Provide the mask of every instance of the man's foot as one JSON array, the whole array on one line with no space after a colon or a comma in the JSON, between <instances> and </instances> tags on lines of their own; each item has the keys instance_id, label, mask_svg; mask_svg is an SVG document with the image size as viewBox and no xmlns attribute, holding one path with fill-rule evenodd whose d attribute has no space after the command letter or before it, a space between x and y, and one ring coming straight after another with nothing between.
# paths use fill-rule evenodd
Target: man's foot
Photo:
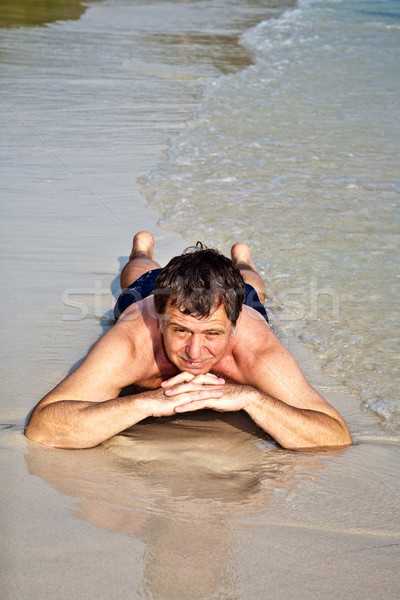
<instances>
[{"instance_id":1,"label":"man's foot","mask_svg":"<svg viewBox=\"0 0 400 600\"><path fill-rule=\"evenodd\" d=\"M231 249L231 255L233 263L239 268L242 266L245 267L250 268L256 272L256 269L252 259L251 251L248 245L242 242L238 242L233 245Z\"/></svg>"},{"instance_id":2,"label":"man's foot","mask_svg":"<svg viewBox=\"0 0 400 600\"><path fill-rule=\"evenodd\" d=\"M145 231L140 231L134 236L132 250L130 255L129 260L136 258L148 258L152 260L154 259L154 238L149 232Z\"/></svg>"},{"instance_id":3,"label":"man's foot","mask_svg":"<svg viewBox=\"0 0 400 600\"><path fill-rule=\"evenodd\" d=\"M251 285L257 292L261 303L265 303L265 285L257 271L252 259L251 251L248 245L239 241L233 245L231 249L231 254L232 260L236 267L240 270L245 282Z\"/></svg>"},{"instance_id":4,"label":"man's foot","mask_svg":"<svg viewBox=\"0 0 400 600\"><path fill-rule=\"evenodd\" d=\"M128 262L121 271L120 282L121 290L123 291L131 284L135 281L142 275L147 272L161 267L153 258L154 244L154 238L148 231L140 231L134 236L132 250Z\"/></svg>"}]
</instances>

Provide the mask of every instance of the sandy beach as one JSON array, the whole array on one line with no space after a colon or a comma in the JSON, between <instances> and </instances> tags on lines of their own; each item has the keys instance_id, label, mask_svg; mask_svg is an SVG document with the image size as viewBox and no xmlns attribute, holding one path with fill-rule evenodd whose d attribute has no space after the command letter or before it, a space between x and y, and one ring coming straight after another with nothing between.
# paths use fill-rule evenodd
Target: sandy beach
<instances>
[{"instance_id":1,"label":"sandy beach","mask_svg":"<svg viewBox=\"0 0 400 600\"><path fill-rule=\"evenodd\" d=\"M1 279L3 288L0 424L2 564L1 586L5 600L76 599L228 600L397 599L399 594L399 443L381 427L377 416L361 409L359 400L321 372L318 364L298 342L291 340L291 349L310 382L344 415L355 443L349 449L326 452L290 452L281 449L242 414L222 415L210 412L142 423L93 449L78 451L50 449L28 441L23 434L26 417L38 400L76 366L99 336L112 325L112 309L119 292L118 273L127 260L133 234L142 228L151 231L157 240L156 258L162 264L196 240L183 238L160 226L158 213L149 209L142 194L141 179L166 157L170 141L189 125L207 84L219 75L234 72L251 63L251 55L236 42L243 29L278 13L275 4L234 2L232 10L224 3L135 2L113 1L91 4L78 20L59 21L44 27L0 30L4 52L1 63L2 193Z\"/></svg>"}]
</instances>

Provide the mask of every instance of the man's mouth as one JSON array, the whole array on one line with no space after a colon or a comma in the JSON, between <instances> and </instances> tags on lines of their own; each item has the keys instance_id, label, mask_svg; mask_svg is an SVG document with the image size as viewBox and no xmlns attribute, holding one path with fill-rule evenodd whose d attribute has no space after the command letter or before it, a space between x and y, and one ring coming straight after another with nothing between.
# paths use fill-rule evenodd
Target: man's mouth
<instances>
[{"instance_id":1,"label":"man's mouth","mask_svg":"<svg viewBox=\"0 0 400 600\"><path fill-rule=\"evenodd\" d=\"M204 365L211 359L193 360L184 357L180 357L181 361L186 365L186 367L193 369L200 369L204 367Z\"/></svg>"}]
</instances>

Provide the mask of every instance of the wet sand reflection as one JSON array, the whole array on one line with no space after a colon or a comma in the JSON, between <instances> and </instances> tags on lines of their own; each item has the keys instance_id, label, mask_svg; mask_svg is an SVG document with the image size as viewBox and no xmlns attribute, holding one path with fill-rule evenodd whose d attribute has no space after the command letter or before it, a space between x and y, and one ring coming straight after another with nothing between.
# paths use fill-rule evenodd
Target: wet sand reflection
<instances>
[{"instance_id":1,"label":"wet sand reflection","mask_svg":"<svg viewBox=\"0 0 400 600\"><path fill-rule=\"evenodd\" d=\"M131 560L143 562L142 591L154 598L193 599L211 597L220 589L234 597L237 545L235 530L242 519L251 514L268 510L276 492L292 493L296 491L296 475L306 470L309 475L321 468L318 455L287 452L267 440L255 424L242 413L219 415L205 412L166 419L148 420L116 436L96 449L78 451L49 449L30 443L26 460L29 472L43 479L60 493L78 500L73 511L76 516L108 531L122 533L140 540L146 546L142 557L133 556Z\"/></svg>"}]
</instances>

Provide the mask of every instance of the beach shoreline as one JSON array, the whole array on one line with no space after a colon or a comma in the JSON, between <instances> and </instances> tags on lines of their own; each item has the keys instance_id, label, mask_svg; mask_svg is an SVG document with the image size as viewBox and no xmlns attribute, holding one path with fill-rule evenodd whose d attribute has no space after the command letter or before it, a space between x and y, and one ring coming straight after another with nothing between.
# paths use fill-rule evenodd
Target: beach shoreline
<instances>
[{"instance_id":1,"label":"beach shoreline","mask_svg":"<svg viewBox=\"0 0 400 600\"><path fill-rule=\"evenodd\" d=\"M308 379L348 420L355 444L347 449L324 452L288 452L279 448L241 414L229 418L209 413L138 425L95 449L73 451L45 448L23 437L24 419L37 400L68 373L112 322L110 316L118 291L118 273L129 255L133 233L146 228L156 237L156 260L163 264L193 242L159 226L160 215L147 207L139 180L165 158L170 143L189 122L208 83L222 73L242 67L248 59L245 54L235 60L235 41L243 28L275 11L242 9L228 21L229 7L213 14L215 31L210 34L209 20L195 4L160 6L136 3L134 26L127 31L122 26L132 15L130 3L92 3L79 21L3 34L6 52L1 75L6 94L2 95L3 129L9 148L2 181L5 191L3 209L8 227L2 239L4 297L2 301L3 330L1 423L2 519L6 551L2 559L2 585L8 600L127 597L159 600L264 599L267 593L277 600L321 598L364 600L398 598L398 577L398 446L380 427L378 416L360 410L358 398L348 396L344 387L321 373L317 362L291 333L285 339ZM222 50L218 18L231 36ZM94 57L107 40L109 50L98 65ZM178 47L182 53L179 69L172 60ZM178 24L188 35L174 34Z\"/></svg>"}]
</instances>

